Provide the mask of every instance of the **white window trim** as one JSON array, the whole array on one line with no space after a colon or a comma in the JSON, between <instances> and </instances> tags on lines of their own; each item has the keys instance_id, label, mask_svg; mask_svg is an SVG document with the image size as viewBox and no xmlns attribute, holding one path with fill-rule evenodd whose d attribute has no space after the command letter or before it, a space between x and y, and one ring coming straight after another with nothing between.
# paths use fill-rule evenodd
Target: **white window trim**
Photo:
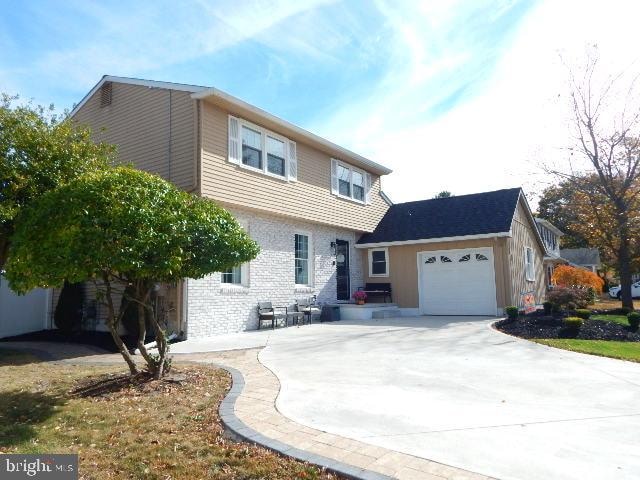
<instances>
[{"instance_id":1,"label":"white window trim","mask_svg":"<svg viewBox=\"0 0 640 480\"><path fill-rule=\"evenodd\" d=\"M390 268L389 267L389 259L388 248L384 247L385 248L372 248L368 250L369 277L388 277ZM381 251L385 252L385 263L386 269L385 273L381 274L373 274L373 252L377 251Z\"/></svg>"},{"instance_id":2,"label":"white window trim","mask_svg":"<svg viewBox=\"0 0 640 480\"><path fill-rule=\"evenodd\" d=\"M247 290L250 286L250 262L245 262L240 265L241 269L240 273L241 279L241 283L226 283L222 282L222 278L223 272L220 272L220 280L221 290L225 291L242 290ZM244 229L247 234L249 234L249 222L245 219L236 219L237 223Z\"/></svg>"},{"instance_id":3,"label":"white window trim","mask_svg":"<svg viewBox=\"0 0 640 480\"><path fill-rule=\"evenodd\" d=\"M533 248L525 245L524 250L524 261L525 277L526 281L533 282L535 281L535 254ZM529 265L528 259L527 252L531 250L531 262Z\"/></svg>"},{"instance_id":4,"label":"white window trim","mask_svg":"<svg viewBox=\"0 0 640 480\"><path fill-rule=\"evenodd\" d=\"M294 247L293 256L294 260L293 265L294 280L295 290L299 292L307 291L304 289L312 289L314 285L314 263L315 257L313 247L313 239L312 235L310 231L297 230L293 232L294 234L293 243ZM295 235L303 235L308 237L308 284L299 284L295 283Z\"/></svg>"},{"instance_id":5,"label":"white window trim","mask_svg":"<svg viewBox=\"0 0 640 480\"><path fill-rule=\"evenodd\" d=\"M336 171L335 173L337 178L337 167L340 166L349 170L349 178L351 197L339 193L339 185L338 183L334 191L333 185L334 183L333 179L334 173L332 165L331 177L332 193L340 198L364 205L369 203L368 199L371 186L371 175L367 172L361 169L354 167L351 165L334 158L330 159L335 166ZM363 201L353 197L353 171L361 174L363 178L363 186L364 196Z\"/></svg>"},{"instance_id":6,"label":"white window trim","mask_svg":"<svg viewBox=\"0 0 640 480\"><path fill-rule=\"evenodd\" d=\"M239 161L236 163L239 167L271 177L286 182L293 182L297 179L292 177L291 172L290 144L294 142L287 138L265 128L245 120L241 118L237 117L238 127L238 149ZM242 130L243 126L260 133L261 137L262 168L257 168L244 164L242 160ZM285 156L284 161L285 171L283 176L273 173L268 171L267 144L266 137L269 136L284 143ZM293 161L297 163L297 158Z\"/></svg>"}]
</instances>

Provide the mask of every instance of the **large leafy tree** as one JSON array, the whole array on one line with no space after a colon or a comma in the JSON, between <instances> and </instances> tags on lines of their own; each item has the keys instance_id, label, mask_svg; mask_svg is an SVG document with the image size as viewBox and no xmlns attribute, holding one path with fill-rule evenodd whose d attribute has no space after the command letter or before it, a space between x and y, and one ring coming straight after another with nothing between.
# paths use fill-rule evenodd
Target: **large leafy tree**
<instances>
[{"instance_id":1,"label":"large leafy tree","mask_svg":"<svg viewBox=\"0 0 640 480\"><path fill-rule=\"evenodd\" d=\"M574 185L568 182L561 182L560 184L547 187L542 192L538 204L538 216L550 222L563 232L562 245L565 248L581 248L590 246L586 239L583 235L580 226L582 222L580 216L577 194L577 190Z\"/></svg>"},{"instance_id":2,"label":"large leafy tree","mask_svg":"<svg viewBox=\"0 0 640 480\"><path fill-rule=\"evenodd\" d=\"M125 311L116 306L114 289L127 285L131 296L128 300L138 305L139 336L138 346L151 372L159 378L165 370L168 348L164 330L152 307L150 299L152 290L158 282L174 282L184 278L199 278L211 273L224 270L254 258L260 250L229 213L209 200L183 192L159 177L127 167L118 167L85 175L40 196L21 212L14 234L6 269L10 287L21 293L36 287L59 287L65 282L94 281L103 294L108 314L107 324L114 340L133 374L138 372L136 365L118 334L118 325ZM145 348L145 316L149 319L155 334L158 355L151 355Z\"/></svg>"},{"instance_id":3,"label":"large leafy tree","mask_svg":"<svg viewBox=\"0 0 640 480\"><path fill-rule=\"evenodd\" d=\"M17 98L2 94L0 98L0 272L5 264L15 225L15 220L20 211L38 196L87 172L104 168L112 161L115 152L114 147L101 143L96 144L91 139L90 131L73 124L67 115L56 115L52 107L46 108L28 103L19 104Z\"/></svg>"},{"instance_id":4,"label":"large leafy tree","mask_svg":"<svg viewBox=\"0 0 640 480\"><path fill-rule=\"evenodd\" d=\"M615 239L614 254L622 288L622 305L633 309L631 290L633 262L633 247L634 223L638 216L638 207L640 191L637 187L640 180L640 107L636 87L638 76L632 77L627 83L630 71L614 77L598 67L598 53L589 56L585 65L580 71L570 70L570 102L573 116L572 125L576 142L570 149L571 154L566 164L547 166L547 171L555 175L562 181L571 184L577 191L595 219L603 211L611 222L607 227ZM602 81L602 72L607 76Z\"/></svg>"}]
</instances>

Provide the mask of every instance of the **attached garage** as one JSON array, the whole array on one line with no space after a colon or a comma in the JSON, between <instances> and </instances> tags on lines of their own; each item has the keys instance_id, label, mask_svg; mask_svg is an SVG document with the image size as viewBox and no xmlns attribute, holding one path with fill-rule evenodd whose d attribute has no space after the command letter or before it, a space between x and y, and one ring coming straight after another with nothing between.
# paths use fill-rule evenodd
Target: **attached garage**
<instances>
[{"instance_id":1,"label":"attached garage","mask_svg":"<svg viewBox=\"0 0 640 480\"><path fill-rule=\"evenodd\" d=\"M405 315L465 315L490 316L501 315L507 306L524 306L524 298L533 295L539 305L545 300L546 290L543 268L545 248L526 199L520 188L403 203L392 205L374 231L363 235L355 245L362 250L363 263L368 266L363 279L367 284L384 283L391 286L392 300Z\"/></svg>"},{"instance_id":2,"label":"attached garage","mask_svg":"<svg viewBox=\"0 0 640 480\"><path fill-rule=\"evenodd\" d=\"M492 316L497 314L496 286L493 248L468 248L462 249L427 251L418 253L418 260L419 306L421 314L430 315L487 315Z\"/></svg>"}]
</instances>

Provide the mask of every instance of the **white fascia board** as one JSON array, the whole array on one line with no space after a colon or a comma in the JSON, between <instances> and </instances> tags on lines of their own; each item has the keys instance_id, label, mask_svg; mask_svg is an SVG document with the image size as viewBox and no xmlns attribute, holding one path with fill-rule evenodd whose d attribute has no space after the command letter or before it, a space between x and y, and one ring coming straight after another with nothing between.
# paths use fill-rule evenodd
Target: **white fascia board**
<instances>
[{"instance_id":1,"label":"white fascia board","mask_svg":"<svg viewBox=\"0 0 640 480\"><path fill-rule=\"evenodd\" d=\"M403 241L381 242L377 243L359 244L354 245L357 248L369 248L421 244L445 242L493 238L504 237L512 237L511 232L499 232L497 233L483 234L459 236L424 239L420 239Z\"/></svg>"},{"instance_id":2,"label":"white fascia board","mask_svg":"<svg viewBox=\"0 0 640 480\"><path fill-rule=\"evenodd\" d=\"M526 208L527 214L532 226L536 237L543 251L543 256L549 253L539 231L534 217L528 202L524 193L521 188L520 195L518 201L522 200ZM515 217L515 211L514 214Z\"/></svg>"},{"instance_id":3,"label":"white fascia board","mask_svg":"<svg viewBox=\"0 0 640 480\"><path fill-rule=\"evenodd\" d=\"M230 104L264 118L269 121L302 137L331 150L336 152L347 161L352 160L367 170L380 175L385 175L390 174L392 170L349 150L278 117L233 96L217 89L213 88L208 88L194 93L190 96L195 99L204 99L213 97L218 98Z\"/></svg>"},{"instance_id":4,"label":"white fascia board","mask_svg":"<svg viewBox=\"0 0 640 480\"><path fill-rule=\"evenodd\" d=\"M151 88L169 89L193 93L199 92L206 89L208 87L160 81L147 80L134 78L105 75L82 99L73 109L70 113L71 117L100 89L105 82L113 82L133 85L144 86Z\"/></svg>"}]
</instances>

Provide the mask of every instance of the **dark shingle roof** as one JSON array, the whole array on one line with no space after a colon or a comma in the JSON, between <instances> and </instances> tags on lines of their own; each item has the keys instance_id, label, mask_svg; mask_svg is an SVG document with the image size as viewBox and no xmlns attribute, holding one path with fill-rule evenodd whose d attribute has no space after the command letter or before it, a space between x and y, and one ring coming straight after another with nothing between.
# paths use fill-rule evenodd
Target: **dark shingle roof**
<instances>
[{"instance_id":1,"label":"dark shingle roof","mask_svg":"<svg viewBox=\"0 0 640 480\"><path fill-rule=\"evenodd\" d=\"M560 249L560 257L576 265L593 265L600 266L600 257L599 250L595 248L577 248L573 249Z\"/></svg>"},{"instance_id":2,"label":"dark shingle roof","mask_svg":"<svg viewBox=\"0 0 640 480\"><path fill-rule=\"evenodd\" d=\"M374 231L363 235L357 243L362 244L394 242L509 232L521 190L520 187L489 192L395 204L390 207Z\"/></svg>"}]
</instances>

